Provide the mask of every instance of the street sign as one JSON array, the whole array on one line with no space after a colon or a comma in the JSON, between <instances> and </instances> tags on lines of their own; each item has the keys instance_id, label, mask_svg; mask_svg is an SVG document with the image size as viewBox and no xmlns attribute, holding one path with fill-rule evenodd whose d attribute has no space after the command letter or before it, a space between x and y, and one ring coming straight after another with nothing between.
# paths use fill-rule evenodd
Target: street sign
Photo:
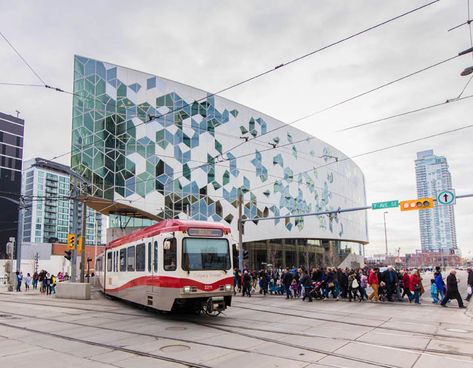
<instances>
[{"instance_id":1,"label":"street sign","mask_svg":"<svg viewBox=\"0 0 473 368\"><path fill-rule=\"evenodd\" d=\"M399 206L399 201L397 200L393 200L391 201L372 203L372 209L383 209L397 207Z\"/></svg>"},{"instance_id":2,"label":"street sign","mask_svg":"<svg viewBox=\"0 0 473 368\"><path fill-rule=\"evenodd\" d=\"M438 193L437 197L437 201L439 205L455 205L456 203L456 198L455 191L456 190L453 189L449 190L445 190Z\"/></svg>"}]
</instances>

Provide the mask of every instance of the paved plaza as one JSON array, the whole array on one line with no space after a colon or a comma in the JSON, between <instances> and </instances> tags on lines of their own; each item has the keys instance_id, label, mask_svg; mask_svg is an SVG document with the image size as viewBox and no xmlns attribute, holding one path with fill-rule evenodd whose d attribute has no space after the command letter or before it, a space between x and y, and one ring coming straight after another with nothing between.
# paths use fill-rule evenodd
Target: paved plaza
<instances>
[{"instance_id":1,"label":"paved plaza","mask_svg":"<svg viewBox=\"0 0 473 368\"><path fill-rule=\"evenodd\" d=\"M303 302L299 299L288 300L280 296L261 296L257 294L250 298L237 296L233 299L234 305L219 317L201 317L184 314L160 314L121 302L108 299L95 290L92 301L80 301L59 299L34 292L10 293L0 288L0 362L2 367L61 367L99 368L104 367L250 367L385 367L390 368L453 367L458 368L473 367L473 321L469 314L457 308L455 300L446 309L432 304L427 296L421 306L405 303L364 303L329 300L325 301Z\"/></svg>"}]
</instances>

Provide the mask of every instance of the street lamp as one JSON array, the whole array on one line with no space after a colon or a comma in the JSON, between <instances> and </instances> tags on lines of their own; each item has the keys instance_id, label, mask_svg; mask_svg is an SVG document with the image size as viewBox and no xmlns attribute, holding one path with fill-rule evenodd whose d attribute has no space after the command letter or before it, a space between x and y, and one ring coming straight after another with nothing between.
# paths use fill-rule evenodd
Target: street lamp
<instances>
[{"instance_id":1,"label":"street lamp","mask_svg":"<svg viewBox=\"0 0 473 368\"><path fill-rule=\"evenodd\" d=\"M383 214L384 222L385 242L385 251L386 261L387 263L388 251L387 232L386 221L386 215L388 212L389 211L385 211Z\"/></svg>"}]
</instances>

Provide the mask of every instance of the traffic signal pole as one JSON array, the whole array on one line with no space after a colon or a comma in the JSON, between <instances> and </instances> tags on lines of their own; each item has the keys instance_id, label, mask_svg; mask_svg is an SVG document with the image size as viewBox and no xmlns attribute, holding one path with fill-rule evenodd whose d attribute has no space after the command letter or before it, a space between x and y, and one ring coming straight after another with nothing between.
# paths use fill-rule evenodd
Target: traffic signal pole
<instances>
[{"instance_id":1,"label":"traffic signal pole","mask_svg":"<svg viewBox=\"0 0 473 368\"><path fill-rule=\"evenodd\" d=\"M83 283L85 282L85 266L86 258L85 254L86 236L86 231L87 207L85 199L82 205L82 227L81 234L82 238L81 255L80 279L80 282Z\"/></svg>"},{"instance_id":2,"label":"traffic signal pole","mask_svg":"<svg viewBox=\"0 0 473 368\"><path fill-rule=\"evenodd\" d=\"M77 179L73 178L72 177L73 187L73 220L72 233L77 235L78 211L78 186ZM75 235L74 246L72 250L71 269L71 282L76 282L77 266L77 243L78 239Z\"/></svg>"}]
</instances>

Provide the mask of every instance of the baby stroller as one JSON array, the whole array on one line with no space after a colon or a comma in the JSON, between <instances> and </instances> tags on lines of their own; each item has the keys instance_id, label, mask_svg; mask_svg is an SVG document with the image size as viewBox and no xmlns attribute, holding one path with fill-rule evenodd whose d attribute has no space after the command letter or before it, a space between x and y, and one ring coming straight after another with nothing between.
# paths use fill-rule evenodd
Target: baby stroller
<instances>
[{"instance_id":1,"label":"baby stroller","mask_svg":"<svg viewBox=\"0 0 473 368\"><path fill-rule=\"evenodd\" d=\"M307 296L314 299L323 299L323 295L322 288L325 282L323 281L312 282L312 287L309 289L308 290L306 289Z\"/></svg>"},{"instance_id":2,"label":"baby stroller","mask_svg":"<svg viewBox=\"0 0 473 368\"><path fill-rule=\"evenodd\" d=\"M384 282L379 283L378 292L379 301L383 302L387 301L387 288Z\"/></svg>"}]
</instances>

